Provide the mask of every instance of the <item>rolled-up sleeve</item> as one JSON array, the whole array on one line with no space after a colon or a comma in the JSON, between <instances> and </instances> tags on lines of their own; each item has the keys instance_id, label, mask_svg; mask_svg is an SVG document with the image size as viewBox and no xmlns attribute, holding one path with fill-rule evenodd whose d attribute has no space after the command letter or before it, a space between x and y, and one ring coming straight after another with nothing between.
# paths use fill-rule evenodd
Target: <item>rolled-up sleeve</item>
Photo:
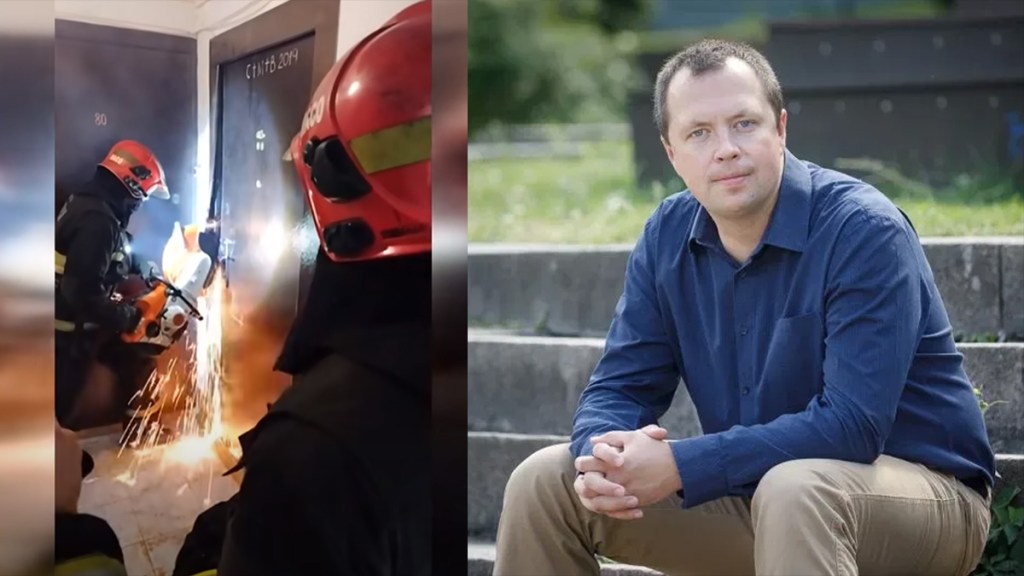
<instances>
[{"instance_id":1,"label":"rolled-up sleeve","mask_svg":"<svg viewBox=\"0 0 1024 576\"><path fill-rule=\"evenodd\" d=\"M849 217L836 243L829 266L824 303L825 340L822 390L802 412L784 415L763 425L735 426L722 432L671 442L685 492L684 507L691 507L755 485L772 467L791 459L826 458L865 463L873 462L880 453L891 430L918 342L925 294L921 247L907 225L890 217L858 211Z\"/></svg>"},{"instance_id":2,"label":"rolled-up sleeve","mask_svg":"<svg viewBox=\"0 0 1024 576\"><path fill-rule=\"evenodd\" d=\"M663 415L671 404L680 376L657 297L655 266L655 247L660 211L659 207L648 221L627 263L623 293L617 304L603 353L581 398L574 419L571 449L575 457L592 453L589 438L611 430L634 430L654 422Z\"/></svg>"}]
</instances>

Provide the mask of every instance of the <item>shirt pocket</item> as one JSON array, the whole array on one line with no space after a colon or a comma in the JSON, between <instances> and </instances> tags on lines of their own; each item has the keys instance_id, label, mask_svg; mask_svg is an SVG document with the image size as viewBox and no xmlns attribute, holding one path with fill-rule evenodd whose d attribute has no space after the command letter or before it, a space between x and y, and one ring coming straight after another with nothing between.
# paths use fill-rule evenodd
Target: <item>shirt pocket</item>
<instances>
[{"instance_id":1,"label":"shirt pocket","mask_svg":"<svg viewBox=\"0 0 1024 576\"><path fill-rule=\"evenodd\" d=\"M811 313L779 319L776 323L770 341L761 383L762 398L767 399L767 421L785 414L803 411L814 396L820 393L823 387L824 331L820 313Z\"/></svg>"}]
</instances>

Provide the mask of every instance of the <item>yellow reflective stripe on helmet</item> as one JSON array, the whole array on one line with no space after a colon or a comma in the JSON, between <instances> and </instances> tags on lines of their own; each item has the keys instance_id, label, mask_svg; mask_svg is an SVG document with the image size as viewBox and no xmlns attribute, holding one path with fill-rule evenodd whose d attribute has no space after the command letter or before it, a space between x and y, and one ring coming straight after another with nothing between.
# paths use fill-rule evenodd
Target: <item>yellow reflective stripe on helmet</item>
<instances>
[{"instance_id":1,"label":"yellow reflective stripe on helmet","mask_svg":"<svg viewBox=\"0 0 1024 576\"><path fill-rule=\"evenodd\" d=\"M94 554L63 562L56 567L55 576L127 576L125 565L113 558L99 554Z\"/></svg>"},{"instance_id":2,"label":"yellow reflective stripe on helmet","mask_svg":"<svg viewBox=\"0 0 1024 576\"><path fill-rule=\"evenodd\" d=\"M66 256L60 253L55 251L55 270L56 274L62 275L64 273L64 269L66 262Z\"/></svg>"},{"instance_id":3,"label":"yellow reflective stripe on helmet","mask_svg":"<svg viewBox=\"0 0 1024 576\"><path fill-rule=\"evenodd\" d=\"M431 156L432 121L430 116L410 122L391 127L355 138L349 143L353 153L366 174L370 174L418 162L429 160Z\"/></svg>"}]
</instances>

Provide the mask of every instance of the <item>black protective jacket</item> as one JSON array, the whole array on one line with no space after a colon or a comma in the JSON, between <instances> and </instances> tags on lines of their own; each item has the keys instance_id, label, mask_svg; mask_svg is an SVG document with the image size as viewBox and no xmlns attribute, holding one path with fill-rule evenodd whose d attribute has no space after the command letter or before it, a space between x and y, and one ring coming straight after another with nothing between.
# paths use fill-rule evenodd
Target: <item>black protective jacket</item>
<instances>
[{"instance_id":1,"label":"black protective jacket","mask_svg":"<svg viewBox=\"0 0 1024 576\"><path fill-rule=\"evenodd\" d=\"M122 184L106 171L98 170L95 178L68 199L58 215L55 233L56 270L55 307L58 329L71 323L77 329L93 329L100 328L115 332L129 330L137 319L135 308L129 304L113 302L110 298L115 286L137 267L127 250L129 239L125 229L131 214L137 205L128 195Z\"/></svg>"},{"instance_id":2,"label":"black protective jacket","mask_svg":"<svg viewBox=\"0 0 1024 576\"><path fill-rule=\"evenodd\" d=\"M430 455L430 397L431 375L430 296L431 258L427 255L341 265L332 264L321 253L304 309L300 311L276 368L295 376L294 382L253 429L242 436L244 479L231 505L230 519L219 557L218 576L251 576L293 574L425 575L431 572L432 535Z\"/></svg>"}]
</instances>

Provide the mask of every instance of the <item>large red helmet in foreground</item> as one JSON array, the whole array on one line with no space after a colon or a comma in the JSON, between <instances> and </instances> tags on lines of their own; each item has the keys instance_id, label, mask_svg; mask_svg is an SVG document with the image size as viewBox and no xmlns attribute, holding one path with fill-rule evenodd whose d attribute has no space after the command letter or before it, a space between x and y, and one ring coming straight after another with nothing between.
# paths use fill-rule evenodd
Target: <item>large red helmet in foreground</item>
<instances>
[{"instance_id":1,"label":"large red helmet in foreground","mask_svg":"<svg viewBox=\"0 0 1024 576\"><path fill-rule=\"evenodd\" d=\"M291 143L288 153L298 172L324 252L335 262L357 261L430 252L431 241L431 3L427 0L411 5L361 41L332 67L313 95L300 130Z\"/></svg>"}]
</instances>

